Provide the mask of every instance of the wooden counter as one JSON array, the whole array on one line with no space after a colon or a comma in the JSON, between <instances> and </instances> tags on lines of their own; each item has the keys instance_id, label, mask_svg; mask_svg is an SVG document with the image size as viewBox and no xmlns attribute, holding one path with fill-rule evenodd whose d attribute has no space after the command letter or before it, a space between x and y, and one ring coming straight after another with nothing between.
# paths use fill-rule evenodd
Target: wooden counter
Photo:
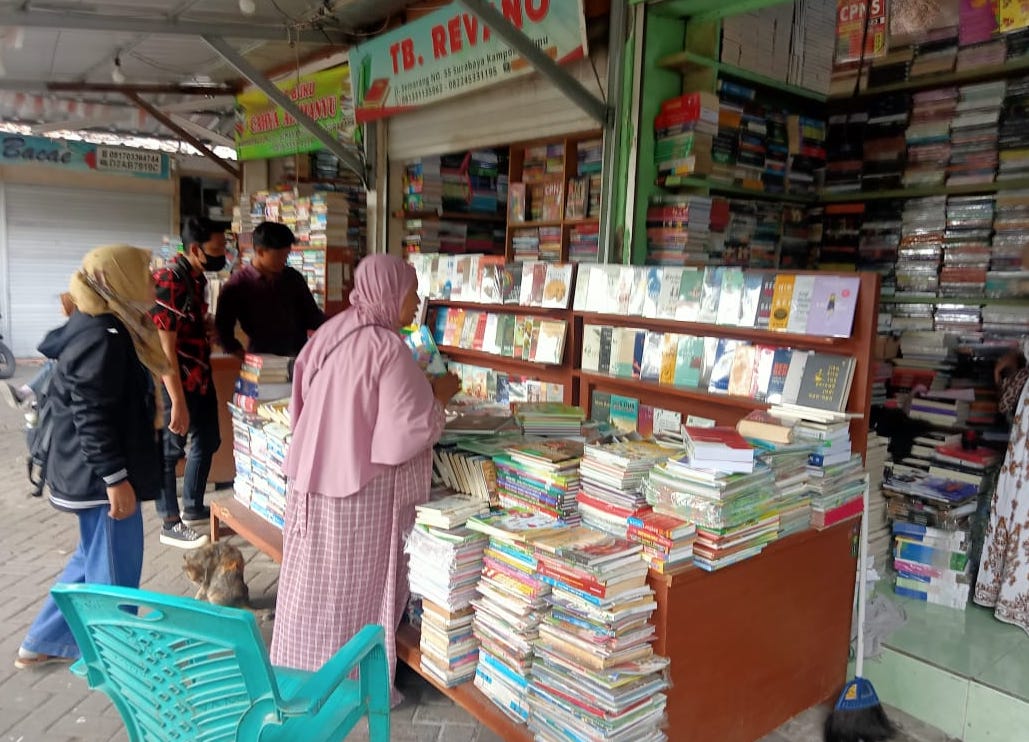
<instances>
[{"instance_id":1,"label":"wooden counter","mask_svg":"<svg viewBox=\"0 0 1029 742\"><path fill-rule=\"evenodd\" d=\"M222 354L212 355L212 370L219 407L219 428L221 439L221 445L213 457L208 482L217 485L231 485L235 477L235 468L233 452L233 437L232 418L227 405L232 399L241 364L240 360L234 356ZM178 463L178 477L183 476L184 460Z\"/></svg>"},{"instance_id":2,"label":"wooden counter","mask_svg":"<svg viewBox=\"0 0 1029 742\"><path fill-rule=\"evenodd\" d=\"M823 531L806 531L770 545L759 555L711 574L692 566L670 576L651 572L649 579L659 606L653 617L658 638L654 651L671 658L672 687L668 691L668 739L686 742L754 742L810 707L836 696L846 679L855 576L858 521L852 520ZM419 632L405 623L397 633L397 657L506 741L532 739L525 727L513 723L470 683L447 689L420 669ZM225 525L281 563L282 533L230 496L212 501L212 534L225 533Z\"/></svg>"},{"instance_id":3,"label":"wooden counter","mask_svg":"<svg viewBox=\"0 0 1029 742\"><path fill-rule=\"evenodd\" d=\"M797 714L838 694L845 682L856 571L857 519L820 531L806 531L769 546L759 555L711 574L692 567L670 577L651 572L649 581L656 592L658 608L653 618L657 631L656 653L671 657L672 688L668 691L669 739L676 740L751 742L761 738Z\"/></svg>"}]
</instances>

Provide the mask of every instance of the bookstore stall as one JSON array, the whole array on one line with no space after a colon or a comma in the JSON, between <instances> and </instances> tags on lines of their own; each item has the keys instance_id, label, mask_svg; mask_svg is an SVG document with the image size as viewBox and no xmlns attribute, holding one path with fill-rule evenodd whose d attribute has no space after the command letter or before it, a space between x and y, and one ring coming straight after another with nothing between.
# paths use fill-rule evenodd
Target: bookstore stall
<instances>
[{"instance_id":1,"label":"bookstore stall","mask_svg":"<svg viewBox=\"0 0 1029 742\"><path fill-rule=\"evenodd\" d=\"M1029 36L1003 14L975 19L966 7L888 2L855 21L830 1L801 0L737 13L733 3L654 3L634 8L632 91L620 103L640 135L628 184L600 171L601 186L625 190L633 265L607 265L590 249L598 132L568 103L552 112L579 123L549 123L548 84L527 77L388 118L390 249L407 253L428 303L423 322L404 336L429 374L445 365L461 376L463 388L434 456L434 488L410 539L412 603L398 635L398 656L506 739L558 739L557 728L596 738L753 740L838 693L847 676L862 496L868 491L870 551L881 597L955 617L968 611L998 473L1011 434L994 377L995 364L1029 333L1029 284L1021 264L1029 213L1029 133L1024 124ZM288 380L288 362L250 357L244 369L254 411L234 427L238 500L215 503L212 512L273 556L280 554L287 422L277 386ZM978 712L971 691L951 704L960 720L926 718L954 736L981 740L964 725ZM358 98L381 108L395 86L375 85L374 70ZM891 682L887 701L918 715L901 684ZM585 84L593 76L587 60L568 65Z\"/></svg>"}]
</instances>

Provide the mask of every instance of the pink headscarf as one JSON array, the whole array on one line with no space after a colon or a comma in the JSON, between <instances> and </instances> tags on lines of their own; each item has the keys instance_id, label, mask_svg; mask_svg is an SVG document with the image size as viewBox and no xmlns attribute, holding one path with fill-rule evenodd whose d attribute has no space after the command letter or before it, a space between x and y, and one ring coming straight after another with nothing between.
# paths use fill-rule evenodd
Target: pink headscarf
<instances>
[{"instance_id":1,"label":"pink headscarf","mask_svg":"<svg viewBox=\"0 0 1029 742\"><path fill-rule=\"evenodd\" d=\"M295 364L291 408L293 436L285 468L294 489L336 497L349 497L389 467L404 464L437 442L445 419L430 384L397 331L402 302L417 280L414 268L395 256L373 255L361 260L355 274L355 287L351 294L351 308L325 323L303 349Z\"/></svg>"}]
</instances>

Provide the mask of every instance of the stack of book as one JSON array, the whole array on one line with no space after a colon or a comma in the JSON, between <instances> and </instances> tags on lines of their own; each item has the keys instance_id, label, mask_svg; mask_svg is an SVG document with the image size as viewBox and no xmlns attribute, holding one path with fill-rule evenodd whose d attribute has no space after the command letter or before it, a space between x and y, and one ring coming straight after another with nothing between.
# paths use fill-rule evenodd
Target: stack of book
<instances>
[{"instance_id":1,"label":"stack of book","mask_svg":"<svg viewBox=\"0 0 1029 742\"><path fill-rule=\"evenodd\" d=\"M1019 190L998 193L995 198L995 205L993 225L994 232L991 246L990 275L996 275L996 272L1018 272L1022 267L1021 254L1024 243L1024 231L1029 222L1029 191Z\"/></svg>"},{"instance_id":2,"label":"stack of book","mask_svg":"<svg viewBox=\"0 0 1029 742\"><path fill-rule=\"evenodd\" d=\"M940 163L949 161L951 154L951 123L958 105L958 92L956 88L943 88L914 93L910 122L905 134L908 146L907 161L903 182L905 186L939 186L945 183L946 170L940 167Z\"/></svg>"},{"instance_id":3,"label":"stack of book","mask_svg":"<svg viewBox=\"0 0 1029 742\"><path fill-rule=\"evenodd\" d=\"M652 196L647 212L647 263L658 265L703 265L707 264L712 202L711 198L694 195L659 195Z\"/></svg>"},{"instance_id":4,"label":"stack of book","mask_svg":"<svg viewBox=\"0 0 1029 742\"><path fill-rule=\"evenodd\" d=\"M528 688L534 641L538 638L540 625L550 588L539 575L537 559L531 541L545 534L568 529L562 522L524 511L499 511L488 515L469 519L467 528L487 535L490 539L484 554L483 572L477 587L479 597L471 602L474 610L473 631L480 644L479 657L474 683L479 690L513 720L523 723L528 720Z\"/></svg>"},{"instance_id":5,"label":"stack of book","mask_svg":"<svg viewBox=\"0 0 1029 742\"><path fill-rule=\"evenodd\" d=\"M479 436L446 436L433 448L433 481L449 488L456 492L475 496L481 503L499 504L499 494L497 484L497 472L493 457L502 454L513 442L522 441L521 436L508 433L499 433L495 435Z\"/></svg>"},{"instance_id":6,"label":"stack of book","mask_svg":"<svg viewBox=\"0 0 1029 742\"><path fill-rule=\"evenodd\" d=\"M424 157L406 164L404 172L404 207L406 211L422 211L437 212L443 210L443 186L441 172L441 159L438 155L433 157Z\"/></svg>"},{"instance_id":7,"label":"stack of book","mask_svg":"<svg viewBox=\"0 0 1029 742\"><path fill-rule=\"evenodd\" d=\"M569 236L569 261L575 263L599 263L599 221L585 224L577 224L571 228Z\"/></svg>"},{"instance_id":8,"label":"stack of book","mask_svg":"<svg viewBox=\"0 0 1029 742\"><path fill-rule=\"evenodd\" d=\"M1023 77L1008 81L1005 97L1001 113L998 143L1000 164L997 179L1002 180L1023 179L1029 176L1029 123L1026 118L1026 112L1029 108L1029 78Z\"/></svg>"},{"instance_id":9,"label":"stack of book","mask_svg":"<svg viewBox=\"0 0 1029 742\"><path fill-rule=\"evenodd\" d=\"M959 100L951 126L951 139L952 147L946 181L948 185L960 185L993 183L998 163L998 139L1000 111L1005 95L1005 80L991 82L961 86L959 90Z\"/></svg>"},{"instance_id":10,"label":"stack of book","mask_svg":"<svg viewBox=\"0 0 1029 742\"><path fill-rule=\"evenodd\" d=\"M968 605L971 580L971 562L969 555L971 544L970 533L967 528L945 529L903 521L894 521L892 529L895 536L893 568L896 573L895 592L906 597L962 610Z\"/></svg>"},{"instance_id":11,"label":"stack of book","mask_svg":"<svg viewBox=\"0 0 1029 742\"><path fill-rule=\"evenodd\" d=\"M478 658L478 643L472 632L472 601L476 596L476 587L481 575L487 537L462 526L469 516L479 514L489 508L484 502L462 496L448 496L417 507L416 523L405 544L405 552L410 556L409 573L411 593L422 598L421 643L421 667L439 682L448 687L469 681L474 676Z\"/></svg>"},{"instance_id":12,"label":"stack of book","mask_svg":"<svg viewBox=\"0 0 1029 742\"><path fill-rule=\"evenodd\" d=\"M764 411L755 410L737 422L737 431L755 447L755 457L772 471L776 492L773 504L779 515L780 523L779 536L783 537L808 529L811 521L810 494L807 487L809 457L815 447L814 443L802 440L795 440L794 432L795 422L775 417Z\"/></svg>"},{"instance_id":13,"label":"stack of book","mask_svg":"<svg viewBox=\"0 0 1029 742\"><path fill-rule=\"evenodd\" d=\"M668 457L673 452L657 444L645 441L626 441L585 445L583 458L580 464L581 490L578 503L583 524L621 537L626 537L630 517L642 515L649 508L640 489L643 479L652 466Z\"/></svg>"},{"instance_id":14,"label":"stack of book","mask_svg":"<svg viewBox=\"0 0 1029 742\"><path fill-rule=\"evenodd\" d=\"M862 189L868 191L902 188L907 148L906 131L908 123L909 100L907 94L884 95L869 104L869 116L863 153Z\"/></svg>"},{"instance_id":15,"label":"stack of book","mask_svg":"<svg viewBox=\"0 0 1029 742\"><path fill-rule=\"evenodd\" d=\"M991 241L995 207L994 196L950 197L947 201L947 221L939 290L940 295L966 297L982 295L992 254Z\"/></svg>"},{"instance_id":16,"label":"stack of book","mask_svg":"<svg viewBox=\"0 0 1029 742\"><path fill-rule=\"evenodd\" d=\"M895 202L883 201L868 204L861 227L857 270L878 272L882 276L881 294L885 296L894 294L896 290L896 279L895 270L902 229L902 204Z\"/></svg>"},{"instance_id":17,"label":"stack of book","mask_svg":"<svg viewBox=\"0 0 1029 742\"><path fill-rule=\"evenodd\" d=\"M528 510L572 523L578 523L579 463L583 453L583 444L577 441L560 439L526 441L508 447L504 454L495 456L499 502L502 507Z\"/></svg>"},{"instance_id":18,"label":"stack of book","mask_svg":"<svg viewBox=\"0 0 1029 742\"><path fill-rule=\"evenodd\" d=\"M549 607L540 623L529 687L529 728L542 740L585 739L623 739L646 740L663 738L660 728L666 702L663 690L668 687L667 659L656 656L651 645L656 632L649 619L656 607L652 591L646 583L647 567L639 558L640 545L581 528L534 541L541 579L552 588L546 599Z\"/></svg>"},{"instance_id":19,"label":"stack of book","mask_svg":"<svg viewBox=\"0 0 1029 742\"><path fill-rule=\"evenodd\" d=\"M829 193L850 193L860 191L862 186L863 152L865 131L869 117L867 112L857 112L848 114L835 114L828 118L826 135L827 160L824 190Z\"/></svg>"},{"instance_id":20,"label":"stack of book","mask_svg":"<svg viewBox=\"0 0 1029 742\"><path fill-rule=\"evenodd\" d=\"M577 154L577 162L576 171L578 178L584 178L588 179L587 191L588 195L584 217L599 217L600 211L603 156L603 139L591 139L578 142L576 146Z\"/></svg>"},{"instance_id":21,"label":"stack of book","mask_svg":"<svg viewBox=\"0 0 1029 742\"><path fill-rule=\"evenodd\" d=\"M632 516L628 519L627 538L643 547L642 557L650 568L660 573L665 573L693 563L693 549L698 532L694 523L675 517L649 511Z\"/></svg>"},{"instance_id":22,"label":"stack of book","mask_svg":"<svg viewBox=\"0 0 1029 742\"><path fill-rule=\"evenodd\" d=\"M865 468L868 474L869 493L868 552L876 569L880 574L884 574L889 563L891 550L891 532L889 520L887 516L887 502L883 492L883 484L886 466L890 456L888 450L890 439L870 431L867 440L865 462Z\"/></svg>"},{"instance_id":23,"label":"stack of book","mask_svg":"<svg viewBox=\"0 0 1029 742\"><path fill-rule=\"evenodd\" d=\"M939 286L939 270L942 254L942 245L945 239L947 221L945 196L909 200L904 207L902 234L896 267L896 281L897 293L915 296L936 296Z\"/></svg>"},{"instance_id":24,"label":"stack of book","mask_svg":"<svg viewBox=\"0 0 1029 742\"><path fill-rule=\"evenodd\" d=\"M654 122L655 134L655 163L659 178L701 176L711 174L711 150L714 137L718 132L719 100L714 94L703 92L692 92L663 102Z\"/></svg>"},{"instance_id":25,"label":"stack of book","mask_svg":"<svg viewBox=\"0 0 1029 742\"><path fill-rule=\"evenodd\" d=\"M796 439L815 445L815 450L809 455L807 471L808 477L807 488L811 498L811 527L821 530L841 521L859 514L862 510L862 494L866 483L861 455L852 453L848 422L820 423L805 420L797 423L794 428Z\"/></svg>"},{"instance_id":26,"label":"stack of book","mask_svg":"<svg viewBox=\"0 0 1029 742\"><path fill-rule=\"evenodd\" d=\"M643 485L643 491L655 512L692 522L697 526L697 538L693 548L695 565L710 572L760 553L764 546L778 538L779 516L775 506L776 492L772 470L762 463L754 463L754 450L735 430L712 428L703 433L699 429L683 426L688 455L672 458L652 469ZM703 437L716 439L704 444Z\"/></svg>"},{"instance_id":27,"label":"stack of book","mask_svg":"<svg viewBox=\"0 0 1029 742\"><path fill-rule=\"evenodd\" d=\"M564 437L580 435L582 423L585 419L585 413L581 407L551 402L547 403L528 403L516 405L514 409L516 420L526 435Z\"/></svg>"},{"instance_id":28,"label":"stack of book","mask_svg":"<svg viewBox=\"0 0 1029 742\"><path fill-rule=\"evenodd\" d=\"M290 432L288 415L284 421L278 411L287 405L290 392L291 359L279 356L246 354L229 408L232 416L233 432L233 447L236 475L234 481L234 496L261 517L279 527L283 527L287 487L284 466L290 439Z\"/></svg>"}]
</instances>

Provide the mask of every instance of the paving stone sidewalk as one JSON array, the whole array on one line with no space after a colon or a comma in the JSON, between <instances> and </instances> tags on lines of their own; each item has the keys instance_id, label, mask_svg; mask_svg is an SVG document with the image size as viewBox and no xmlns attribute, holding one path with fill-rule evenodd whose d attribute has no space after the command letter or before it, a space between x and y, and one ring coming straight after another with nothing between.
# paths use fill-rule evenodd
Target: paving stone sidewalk
<instances>
[{"instance_id":1,"label":"paving stone sidewalk","mask_svg":"<svg viewBox=\"0 0 1029 742\"><path fill-rule=\"evenodd\" d=\"M4 511L0 523L0 742L99 742L128 740L121 719L103 694L90 692L83 681L71 675L63 665L18 672L13 666L18 646L43 599L77 542L73 517L53 510L46 502L28 496L22 415L3 404L0 410L0 502ZM500 739L402 664L398 669L398 684L407 699L392 715L392 739L401 742L489 742ZM181 570L183 551L158 543L158 520L152 502L143 505L147 537L142 584L145 589L179 595L191 595L195 592ZM278 574L277 565L240 539L233 539L247 557L246 577L255 608L273 608ZM816 742L821 739L821 726L827 709L817 707L797 717L766 738L766 742ZM946 742L947 736L894 710L890 716L904 726L900 742ZM685 731L669 730L670 740L689 740ZM27 379L34 369L22 364L17 379ZM350 736L357 741L368 737L360 728ZM271 623L264 623L261 630L270 638Z\"/></svg>"}]
</instances>

